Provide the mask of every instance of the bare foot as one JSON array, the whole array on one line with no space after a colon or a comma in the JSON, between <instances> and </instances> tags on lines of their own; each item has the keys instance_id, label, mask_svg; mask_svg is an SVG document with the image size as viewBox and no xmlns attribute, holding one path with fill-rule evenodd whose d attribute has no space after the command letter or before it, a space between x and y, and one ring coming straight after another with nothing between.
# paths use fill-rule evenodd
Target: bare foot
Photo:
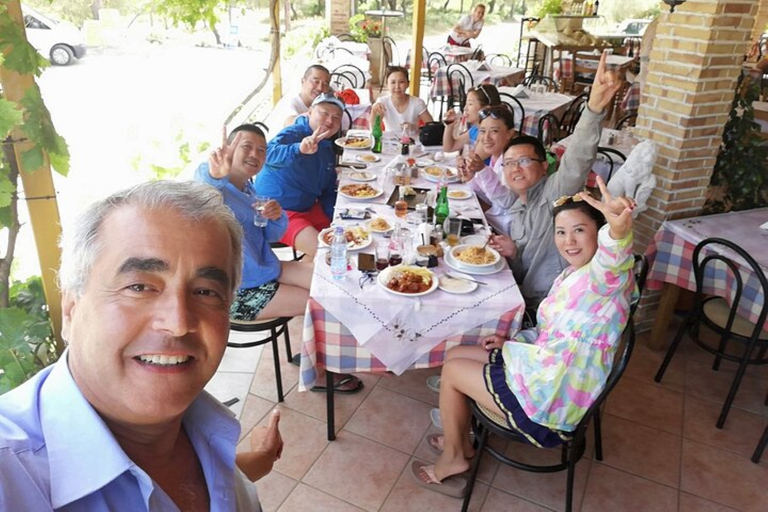
<instances>
[{"instance_id":1,"label":"bare foot","mask_svg":"<svg viewBox=\"0 0 768 512\"><path fill-rule=\"evenodd\" d=\"M432 434L427 437L427 441L428 443L436 454L441 455L444 450L444 436L440 434ZM475 454L475 450L471 443L469 439L467 439L466 444L462 449L464 457L467 459L472 459Z\"/></svg>"},{"instance_id":2,"label":"bare foot","mask_svg":"<svg viewBox=\"0 0 768 512\"><path fill-rule=\"evenodd\" d=\"M448 460L444 453L437 460L434 466L434 470L433 474L438 481L442 481L450 476L457 475L466 471L470 468L470 461L463 457L456 459ZM428 475L424 475L421 479L426 482L429 480L425 479Z\"/></svg>"}]
</instances>

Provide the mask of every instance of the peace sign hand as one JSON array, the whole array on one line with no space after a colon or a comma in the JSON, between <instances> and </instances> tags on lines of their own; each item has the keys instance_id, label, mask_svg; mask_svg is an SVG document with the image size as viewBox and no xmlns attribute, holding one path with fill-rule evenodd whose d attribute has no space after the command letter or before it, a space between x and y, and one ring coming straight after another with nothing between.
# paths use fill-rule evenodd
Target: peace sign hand
<instances>
[{"instance_id":1,"label":"peace sign hand","mask_svg":"<svg viewBox=\"0 0 768 512\"><path fill-rule=\"evenodd\" d=\"M238 132L230 145L227 138L226 126L222 126L222 143L220 147L213 151L209 156L209 173L213 179L222 179L230 174L234 151L239 142L242 132Z\"/></svg>"},{"instance_id":2,"label":"peace sign hand","mask_svg":"<svg viewBox=\"0 0 768 512\"><path fill-rule=\"evenodd\" d=\"M624 85L615 72L606 69L606 64L608 53L603 51L591 90L588 105L593 112L600 113L612 100L617 91Z\"/></svg>"},{"instance_id":3,"label":"peace sign hand","mask_svg":"<svg viewBox=\"0 0 768 512\"><path fill-rule=\"evenodd\" d=\"M608 191L605 182L602 177L598 176L597 181L602 197L602 202L593 198L586 192L580 192L580 197L603 214L610 227L609 233L612 239L616 240L620 240L627 236L631 230L632 226L632 211L636 205L633 199L622 196L613 198Z\"/></svg>"},{"instance_id":4,"label":"peace sign hand","mask_svg":"<svg viewBox=\"0 0 768 512\"><path fill-rule=\"evenodd\" d=\"M323 139L328 135L328 131L321 132L322 127L318 127L311 135L304 138L301 142L299 150L302 154L306 154L307 155L316 153L318 149L319 142Z\"/></svg>"}]
</instances>

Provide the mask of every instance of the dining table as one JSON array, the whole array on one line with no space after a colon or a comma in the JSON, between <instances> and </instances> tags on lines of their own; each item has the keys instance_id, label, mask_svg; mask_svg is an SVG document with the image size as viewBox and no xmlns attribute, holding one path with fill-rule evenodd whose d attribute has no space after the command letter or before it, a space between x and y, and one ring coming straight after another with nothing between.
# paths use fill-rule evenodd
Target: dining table
<instances>
[{"instance_id":1,"label":"dining table","mask_svg":"<svg viewBox=\"0 0 768 512\"><path fill-rule=\"evenodd\" d=\"M392 231L376 232L370 223L381 218L407 240L403 258L406 264L415 256L414 247L423 243L418 234L424 225L414 225L412 212L404 219L397 217L391 204L396 185L393 181L392 164L399 152L396 135L386 132L383 153L375 155L368 150L344 149L339 166L339 190L350 184L369 183L377 192L372 198L356 199L339 192L332 226L340 225L348 229L365 228L369 238L349 253L349 269L342 280L333 279L327 257L329 252L322 242L314 261L314 271L304 320L299 383L299 391L309 390L317 383L319 369L326 370L327 404L327 435L329 440L335 439L333 373L390 372L398 375L409 369L441 366L449 349L462 344L477 344L480 339L493 334L509 338L520 328L524 310L524 301L505 259L501 257L491 268L475 271L458 264L448 251L432 269L432 285L424 295L398 294L387 288L383 275L357 270L358 254L371 254L377 242L391 240ZM477 199L468 186L455 182L449 184L449 204L452 215L472 221L475 230L474 239L463 238L466 243L482 245L490 232ZM422 166L409 186L429 203L435 198L437 183L427 169L440 165L455 174L454 159L450 155L438 165L433 160L435 149L424 148L417 144L412 146L414 159ZM459 294L444 285L448 271L457 278L480 281L484 284L470 284ZM367 212L367 219L349 218L351 212L355 218ZM365 169L345 167L365 163Z\"/></svg>"},{"instance_id":2,"label":"dining table","mask_svg":"<svg viewBox=\"0 0 768 512\"><path fill-rule=\"evenodd\" d=\"M626 130L619 130L608 128L603 128L601 132L601 138L598 146L615 150L620 152L626 159L634 148L642 139L636 136L629 126ZM615 175L622 166L624 162L620 162L620 166L600 158L596 158L592 168L592 172L588 178L587 185L592 187L596 187L595 176L599 175L607 182L611 176ZM573 140L574 135L569 135L552 145L552 149L559 159Z\"/></svg>"},{"instance_id":3,"label":"dining table","mask_svg":"<svg viewBox=\"0 0 768 512\"><path fill-rule=\"evenodd\" d=\"M537 138L539 130L539 120L546 114L554 114L559 120L574 100L575 96L553 92L535 93L528 89L525 90L525 97L516 96L516 91L514 87L503 86L498 88L498 92L515 96L521 103L525 113L525 117L522 124L522 132ZM512 106L515 111L515 119L518 120L521 113L519 107L513 103Z\"/></svg>"},{"instance_id":4,"label":"dining table","mask_svg":"<svg viewBox=\"0 0 768 512\"><path fill-rule=\"evenodd\" d=\"M651 290L661 290L661 296L648 344L654 351L663 349L667 339L667 332L681 289L696 291L696 283L693 271L692 254L697 244L707 238L714 237L724 238L740 246L758 262L764 274L768 274L768 221L768 208L759 208L750 210L664 221L646 250L650 266L646 287ZM739 314L756 323L766 297L756 293L760 286L752 268L735 253L719 245L716 251L736 262L745 284L745 292L740 302ZM718 272L705 275L703 286L704 293L720 296L731 302L732 284L722 266Z\"/></svg>"},{"instance_id":5,"label":"dining table","mask_svg":"<svg viewBox=\"0 0 768 512\"><path fill-rule=\"evenodd\" d=\"M472 83L465 83L467 93L471 87L484 83L488 83L497 87L508 86L513 86L522 83L525 77L525 70L521 68L493 65L489 64L485 61L469 60L460 64L465 67L472 78ZM435 73L434 80L431 87L430 96L433 100L442 97L446 97L450 95L452 90L448 75L448 70L451 65L439 67ZM458 101L458 95L453 99Z\"/></svg>"}]
</instances>

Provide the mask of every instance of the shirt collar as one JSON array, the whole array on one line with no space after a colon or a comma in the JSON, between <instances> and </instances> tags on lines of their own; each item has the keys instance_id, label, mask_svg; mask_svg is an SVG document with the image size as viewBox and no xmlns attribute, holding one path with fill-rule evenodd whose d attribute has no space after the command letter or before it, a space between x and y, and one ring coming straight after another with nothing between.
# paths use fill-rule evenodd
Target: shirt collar
<instances>
[{"instance_id":1,"label":"shirt collar","mask_svg":"<svg viewBox=\"0 0 768 512\"><path fill-rule=\"evenodd\" d=\"M126 471L131 471L137 478L147 501L152 490L146 487L151 480L124 452L103 420L82 394L74 381L67 364L68 349L55 365L40 392L40 419L48 454L50 471L51 501L54 509L58 509L106 486ZM184 417L183 422L204 471L212 505L219 500L235 502L234 485L235 448L240 432L240 425L234 418L234 414L204 391L190 406Z\"/></svg>"}]
</instances>

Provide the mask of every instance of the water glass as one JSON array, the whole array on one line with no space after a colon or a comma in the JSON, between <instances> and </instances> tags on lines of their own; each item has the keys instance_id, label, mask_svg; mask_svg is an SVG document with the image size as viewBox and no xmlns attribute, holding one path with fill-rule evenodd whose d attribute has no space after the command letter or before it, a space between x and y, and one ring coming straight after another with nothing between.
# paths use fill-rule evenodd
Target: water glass
<instances>
[{"instance_id":1,"label":"water glass","mask_svg":"<svg viewBox=\"0 0 768 512\"><path fill-rule=\"evenodd\" d=\"M444 223L444 230L447 236L446 240L451 247L458 245L460 236L462 220L458 218L447 218Z\"/></svg>"},{"instance_id":2,"label":"water glass","mask_svg":"<svg viewBox=\"0 0 768 512\"><path fill-rule=\"evenodd\" d=\"M254 210L254 225L257 227L263 227L267 226L268 220L263 214L264 207L270 198L266 196L256 196L253 201L252 206Z\"/></svg>"}]
</instances>

